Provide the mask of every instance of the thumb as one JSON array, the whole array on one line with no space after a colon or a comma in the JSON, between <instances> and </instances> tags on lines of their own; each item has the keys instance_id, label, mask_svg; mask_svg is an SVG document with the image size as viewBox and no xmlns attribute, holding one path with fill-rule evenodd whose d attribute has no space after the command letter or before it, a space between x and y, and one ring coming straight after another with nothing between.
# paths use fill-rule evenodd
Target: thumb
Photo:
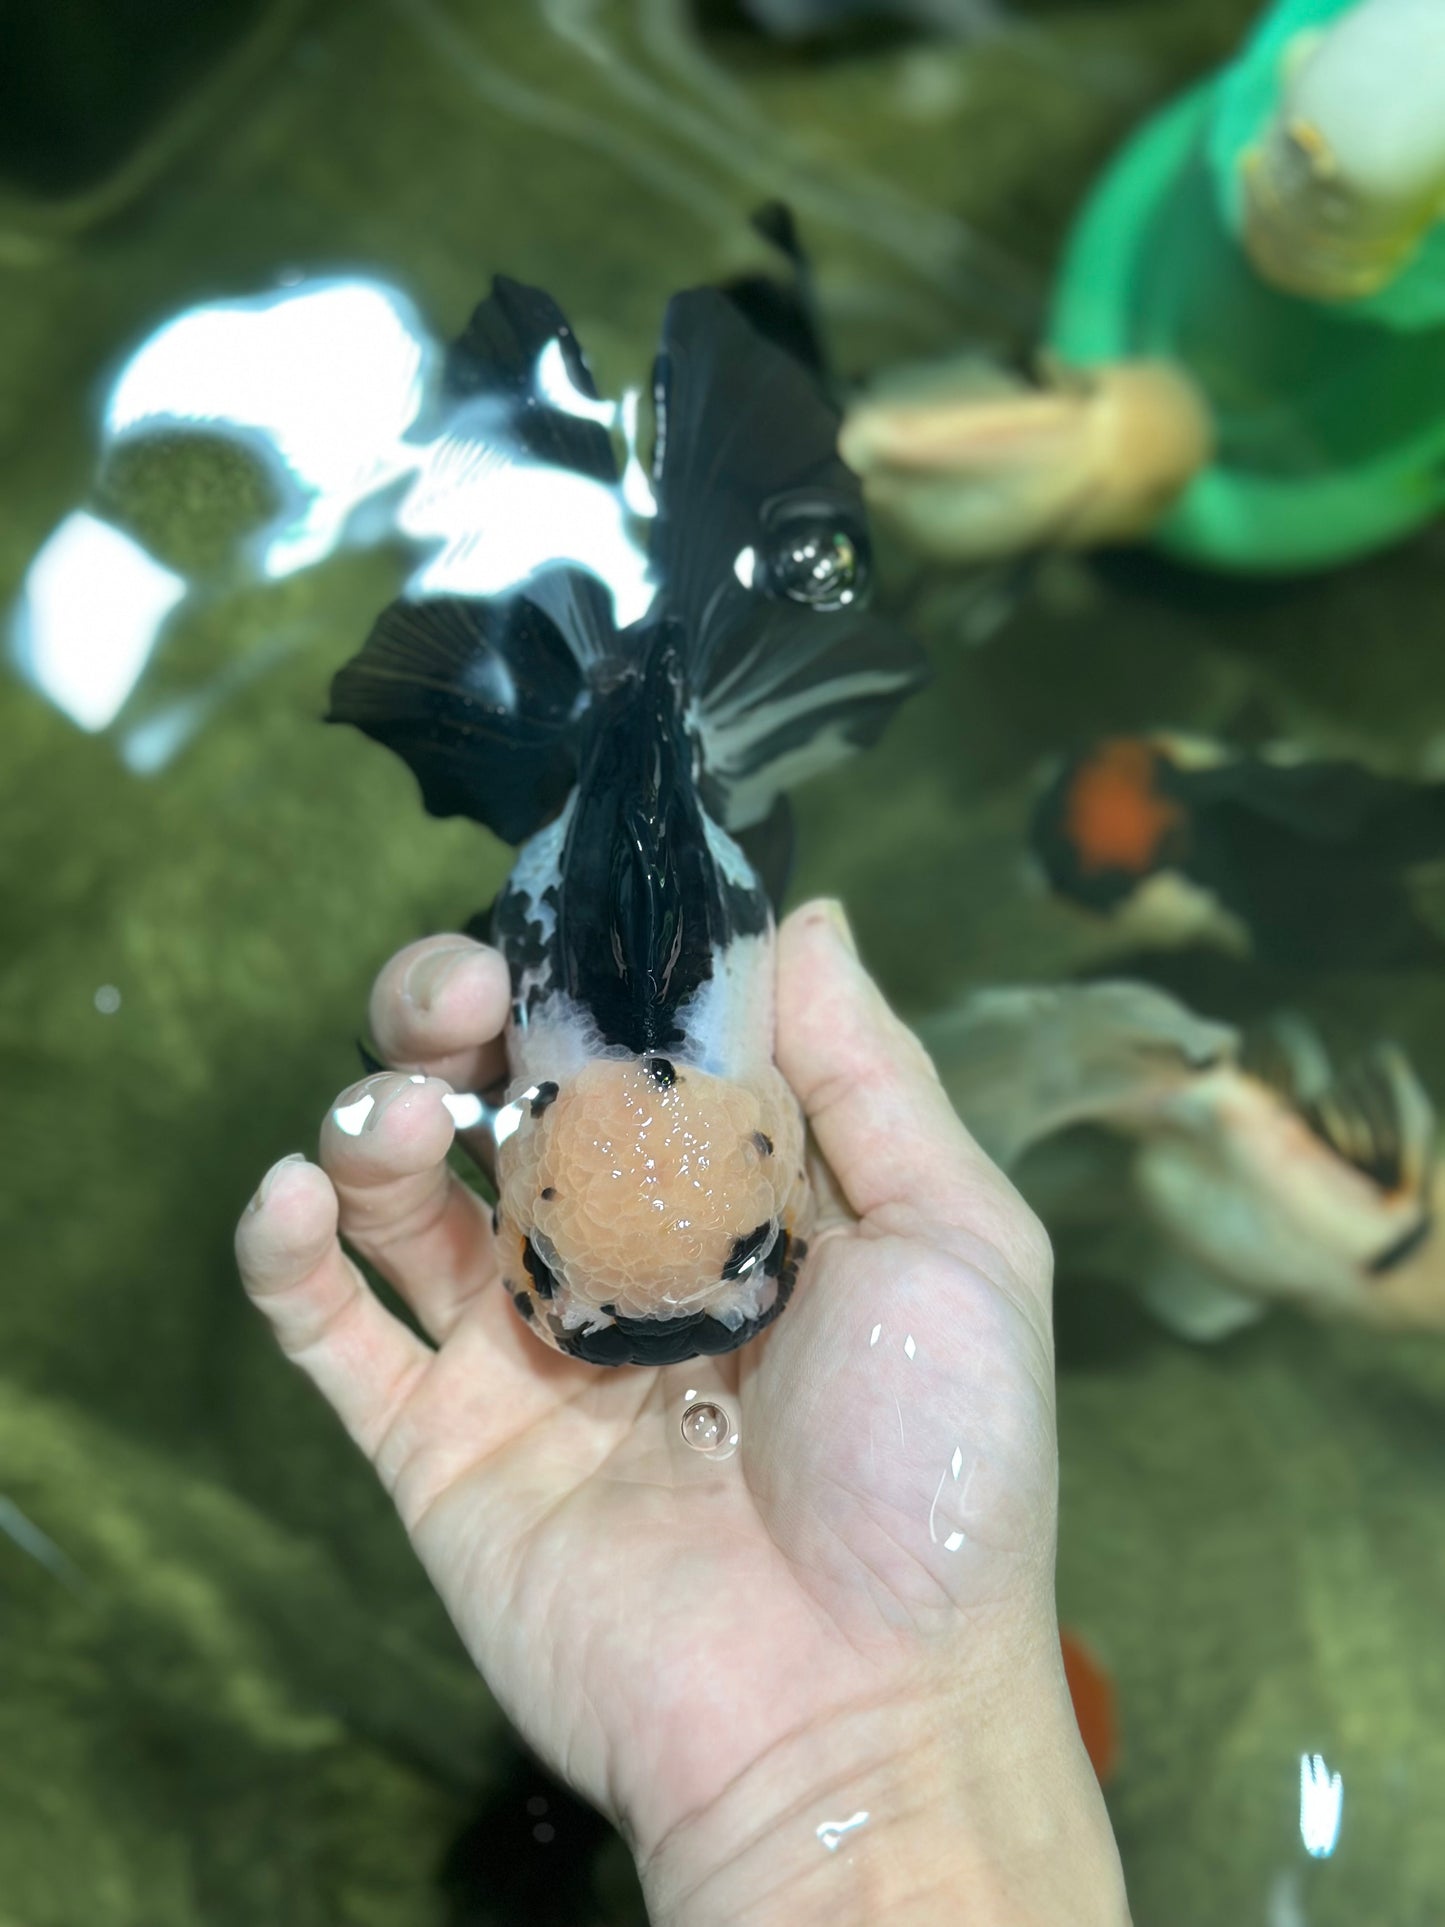
<instances>
[{"instance_id":1,"label":"thumb","mask_svg":"<svg viewBox=\"0 0 1445 1927\"><path fill-rule=\"evenodd\" d=\"M975 1259L979 1243L1003 1259L1016 1284L1047 1312L1052 1266L1047 1236L1032 1211L959 1120L921 1043L891 1009L858 958L841 904L822 900L802 906L779 929L777 1058L780 1068L800 1100L821 1151L857 1217L891 1231L936 1237Z\"/></svg>"}]
</instances>

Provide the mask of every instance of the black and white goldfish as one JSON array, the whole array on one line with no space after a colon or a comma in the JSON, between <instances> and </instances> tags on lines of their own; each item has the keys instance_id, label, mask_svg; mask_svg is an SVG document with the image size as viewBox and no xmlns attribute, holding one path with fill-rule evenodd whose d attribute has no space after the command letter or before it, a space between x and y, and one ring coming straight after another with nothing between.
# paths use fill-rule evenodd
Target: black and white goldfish
<instances>
[{"instance_id":1,"label":"black and white goldfish","mask_svg":"<svg viewBox=\"0 0 1445 1927\"><path fill-rule=\"evenodd\" d=\"M792 839L784 787L873 739L924 672L918 651L867 613L871 552L860 487L836 454L837 416L809 369L717 289L698 289L670 301L654 371L652 602L643 618L619 628L605 585L572 566L547 567L506 597L403 599L390 605L332 687L332 713L400 753L416 775L431 813L469 815L521 849L485 928L510 965L509 1080L494 1115L497 1236L504 1280L520 1313L549 1346L597 1364L661 1364L739 1347L784 1310L806 1245L812 1210L799 1105L773 1062L774 912ZM599 421L555 404L536 381L540 357L560 354L573 390L595 402L597 391L566 319L548 295L499 277L447 363L451 393L504 402L522 457L618 487L612 439Z\"/></svg>"},{"instance_id":2,"label":"black and white goldfish","mask_svg":"<svg viewBox=\"0 0 1445 1927\"><path fill-rule=\"evenodd\" d=\"M1423 965L1445 958L1445 943L1422 916L1410 890L1410 871L1445 859L1445 785L1384 775L1344 760L1312 761L1283 753L1247 754L1207 740L1162 734L1104 739L1075 755L1052 777L1034 812L1030 842L1053 890L1088 910L1117 919L1126 934L1143 943L1178 944L1199 941L1282 966L1305 969Z\"/></svg>"}]
</instances>

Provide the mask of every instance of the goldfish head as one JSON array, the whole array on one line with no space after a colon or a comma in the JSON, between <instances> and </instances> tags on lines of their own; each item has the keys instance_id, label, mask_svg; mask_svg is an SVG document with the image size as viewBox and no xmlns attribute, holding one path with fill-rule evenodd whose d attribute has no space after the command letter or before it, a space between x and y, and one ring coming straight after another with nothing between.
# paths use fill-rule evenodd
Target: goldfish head
<instances>
[{"instance_id":1,"label":"goldfish head","mask_svg":"<svg viewBox=\"0 0 1445 1927\"><path fill-rule=\"evenodd\" d=\"M811 1206L799 1106L779 1073L771 1067L748 1081L733 1081L662 1057L593 1059L565 1083L533 1086L515 1096L502 1115L516 1124L498 1143L498 1233L504 1280L520 1312L545 1343L596 1363L662 1363L736 1348L777 1316L787 1303L803 1253Z\"/></svg>"},{"instance_id":2,"label":"goldfish head","mask_svg":"<svg viewBox=\"0 0 1445 1927\"><path fill-rule=\"evenodd\" d=\"M1445 1286L1437 1251L1430 1256L1435 1289L1422 1299L1412 1270L1407 1291L1397 1290L1397 1279L1433 1241L1434 1112L1407 1059L1395 1047L1380 1045L1361 1062L1337 1072L1311 1028L1297 1019L1278 1024L1269 1040L1252 1044L1244 1064L1226 1064L1204 1075L1171 1109L1168 1129L1143 1146L1135 1171L1146 1207L1183 1247L1222 1278L1257 1296L1291 1299L1320 1311L1385 1324L1445 1324Z\"/></svg>"}]
</instances>

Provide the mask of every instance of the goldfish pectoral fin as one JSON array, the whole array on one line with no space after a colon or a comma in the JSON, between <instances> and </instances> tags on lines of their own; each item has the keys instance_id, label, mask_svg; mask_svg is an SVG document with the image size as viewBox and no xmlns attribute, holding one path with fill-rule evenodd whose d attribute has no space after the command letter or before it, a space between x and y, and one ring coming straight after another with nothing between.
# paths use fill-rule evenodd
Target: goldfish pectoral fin
<instances>
[{"instance_id":1,"label":"goldfish pectoral fin","mask_svg":"<svg viewBox=\"0 0 1445 1927\"><path fill-rule=\"evenodd\" d=\"M1265 1315L1266 1304L1226 1283L1218 1274L1181 1253L1163 1250L1155 1252L1135 1283L1137 1293L1150 1312L1175 1336L1200 1344L1216 1344L1257 1321Z\"/></svg>"},{"instance_id":2,"label":"goldfish pectoral fin","mask_svg":"<svg viewBox=\"0 0 1445 1927\"><path fill-rule=\"evenodd\" d=\"M1009 986L975 991L959 1006L922 1027L922 1035L966 1124L995 1159L1010 1170L1033 1144L1076 1123L1102 1123L1123 1130L1144 1130L1169 1098L1233 1051L1237 1040L1234 1030L1200 1017L1155 986L1123 979L1084 984Z\"/></svg>"}]
</instances>

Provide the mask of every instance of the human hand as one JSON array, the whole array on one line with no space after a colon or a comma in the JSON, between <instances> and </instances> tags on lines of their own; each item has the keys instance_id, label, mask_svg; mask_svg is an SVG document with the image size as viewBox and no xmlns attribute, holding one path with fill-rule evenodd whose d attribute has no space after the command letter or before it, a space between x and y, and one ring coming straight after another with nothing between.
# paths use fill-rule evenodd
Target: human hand
<instances>
[{"instance_id":1,"label":"human hand","mask_svg":"<svg viewBox=\"0 0 1445 1927\"><path fill-rule=\"evenodd\" d=\"M543 1758L620 1825L636 1856L656 1922L922 1921L1118 1923L1127 1917L1112 1835L1075 1726L1060 1661L1053 1595L1057 1471L1047 1242L1034 1217L957 1121L925 1055L857 963L840 912L815 903L779 930L778 1063L800 1098L841 1200L814 1240L792 1305L777 1325L737 1353L659 1370L593 1368L546 1349L528 1332L500 1288L487 1209L444 1162L454 1130L442 1096L497 1081L509 991L500 956L454 936L411 946L382 971L372 1002L373 1031L388 1058L426 1074L382 1073L345 1094L338 1107L374 1099L355 1135L327 1116L318 1166L287 1159L269 1172L237 1231L241 1272L288 1354L313 1377L376 1468L473 1658L504 1709ZM718 1397L736 1417L741 1445L730 1460L701 1459L680 1442L685 1396ZM434 1343L426 1345L381 1305L338 1243L338 1231L396 1287Z\"/></svg>"}]
</instances>

